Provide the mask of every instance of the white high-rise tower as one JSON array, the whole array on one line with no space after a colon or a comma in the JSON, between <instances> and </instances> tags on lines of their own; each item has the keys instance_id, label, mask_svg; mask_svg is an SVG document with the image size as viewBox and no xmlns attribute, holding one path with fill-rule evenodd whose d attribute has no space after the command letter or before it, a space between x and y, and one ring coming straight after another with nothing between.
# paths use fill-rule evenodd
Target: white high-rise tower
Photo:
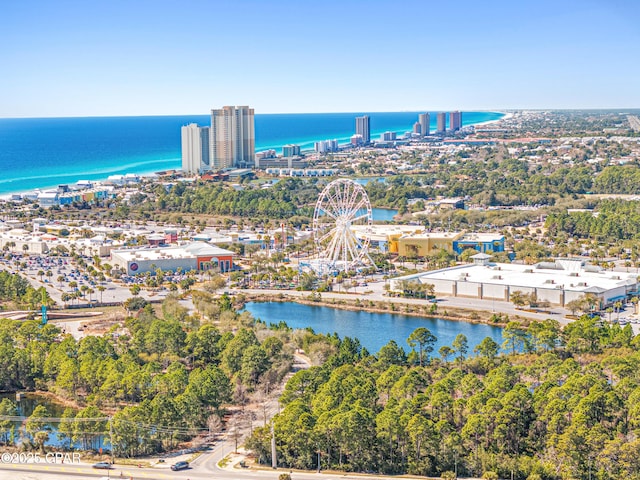
<instances>
[{"instance_id":1,"label":"white high-rise tower","mask_svg":"<svg viewBox=\"0 0 640 480\"><path fill-rule=\"evenodd\" d=\"M362 143L366 144L370 143L370 117L365 115L361 117L356 117L356 135L360 135L362 138Z\"/></svg>"},{"instance_id":2,"label":"white high-rise tower","mask_svg":"<svg viewBox=\"0 0 640 480\"><path fill-rule=\"evenodd\" d=\"M181 134L182 156L182 171L188 174L198 174L209 169L209 156L210 150L209 127L200 127L194 123L181 127Z\"/></svg>"}]
</instances>

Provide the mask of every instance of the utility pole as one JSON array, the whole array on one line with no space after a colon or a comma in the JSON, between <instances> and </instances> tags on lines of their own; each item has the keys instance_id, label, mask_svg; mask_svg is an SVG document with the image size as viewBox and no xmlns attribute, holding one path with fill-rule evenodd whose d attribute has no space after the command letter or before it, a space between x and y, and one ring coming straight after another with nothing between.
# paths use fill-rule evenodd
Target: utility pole
<instances>
[{"instance_id":1,"label":"utility pole","mask_svg":"<svg viewBox=\"0 0 640 480\"><path fill-rule=\"evenodd\" d=\"M114 464L114 449L113 436L112 421L113 417L109 416L109 428L110 444L111 460L111 464Z\"/></svg>"},{"instance_id":2,"label":"utility pole","mask_svg":"<svg viewBox=\"0 0 640 480\"><path fill-rule=\"evenodd\" d=\"M271 428L271 444L272 464L272 468L275 469L277 468L277 455L275 438L274 427L272 423Z\"/></svg>"}]
</instances>

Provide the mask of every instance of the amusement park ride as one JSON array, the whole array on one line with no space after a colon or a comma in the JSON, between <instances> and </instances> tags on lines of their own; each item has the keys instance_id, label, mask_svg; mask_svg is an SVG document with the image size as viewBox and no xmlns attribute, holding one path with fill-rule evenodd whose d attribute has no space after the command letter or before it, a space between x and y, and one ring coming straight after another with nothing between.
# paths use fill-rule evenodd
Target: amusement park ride
<instances>
[{"instance_id":1,"label":"amusement park ride","mask_svg":"<svg viewBox=\"0 0 640 480\"><path fill-rule=\"evenodd\" d=\"M368 253L370 228L373 220L371 204L363 186L349 179L337 179L328 184L321 193L316 203L313 220L314 239L318 256L316 260L308 262L308 266L320 274L326 274L331 272L355 270L367 264L374 264ZM356 225L365 226L365 234L357 236L351 228Z\"/></svg>"}]
</instances>

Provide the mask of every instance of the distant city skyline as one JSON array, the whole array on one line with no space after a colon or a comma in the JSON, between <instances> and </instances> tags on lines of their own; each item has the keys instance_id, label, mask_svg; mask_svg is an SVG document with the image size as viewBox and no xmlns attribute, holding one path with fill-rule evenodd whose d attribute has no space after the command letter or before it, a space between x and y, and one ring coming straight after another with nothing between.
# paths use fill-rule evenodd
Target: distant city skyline
<instances>
[{"instance_id":1,"label":"distant city skyline","mask_svg":"<svg viewBox=\"0 0 640 480\"><path fill-rule=\"evenodd\" d=\"M527 2L459 0L453 7L445 2L405 0L391 4L377 0L302 2L291 0L188 0L185 4L168 0L149 0L100 2L31 0L27 2L4 2L0 11L0 117L122 116L204 114L214 105L251 105L257 113L387 112L408 111L497 111L511 109L553 109L640 108L640 63L636 61L640 45L640 4L634 0L572 0ZM366 45L354 54L353 45Z\"/></svg>"}]
</instances>

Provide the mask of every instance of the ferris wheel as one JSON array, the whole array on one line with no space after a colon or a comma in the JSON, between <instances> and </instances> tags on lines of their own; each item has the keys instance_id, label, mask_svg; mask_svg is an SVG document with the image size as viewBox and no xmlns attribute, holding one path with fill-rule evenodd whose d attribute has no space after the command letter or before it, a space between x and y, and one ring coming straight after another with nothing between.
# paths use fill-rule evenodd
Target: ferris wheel
<instances>
[{"instance_id":1,"label":"ferris wheel","mask_svg":"<svg viewBox=\"0 0 640 480\"><path fill-rule=\"evenodd\" d=\"M349 270L370 259L368 251L372 221L372 211L370 201L364 188L359 184L349 179L338 179L328 184L321 193L316 203L313 220L313 225L316 247L319 253L321 263L332 270ZM352 230L352 226L359 227Z\"/></svg>"}]
</instances>

